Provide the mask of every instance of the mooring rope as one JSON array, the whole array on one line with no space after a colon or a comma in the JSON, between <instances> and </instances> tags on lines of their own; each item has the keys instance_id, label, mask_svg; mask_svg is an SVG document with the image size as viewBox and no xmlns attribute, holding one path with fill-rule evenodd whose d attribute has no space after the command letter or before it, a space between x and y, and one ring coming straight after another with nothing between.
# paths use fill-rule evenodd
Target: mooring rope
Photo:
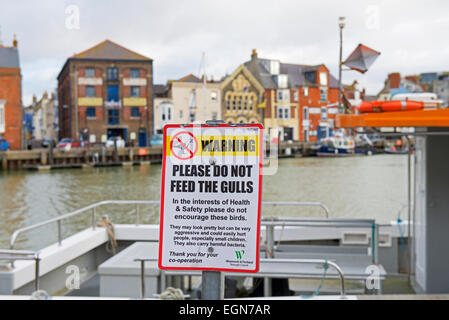
<instances>
[{"instance_id":1,"label":"mooring rope","mask_svg":"<svg viewBox=\"0 0 449 320\"><path fill-rule=\"evenodd\" d=\"M318 295L321 289L323 284L326 277L327 271L329 267L328 261L326 258L323 266L324 270L323 275L321 279L320 283L317 288L312 295L302 295L300 296L304 299L309 299L314 297Z\"/></svg>"},{"instance_id":2,"label":"mooring rope","mask_svg":"<svg viewBox=\"0 0 449 320\"><path fill-rule=\"evenodd\" d=\"M106 251L112 252L115 256L118 245L118 244L115 237L114 225L112 223L109 219L107 215L103 215L101 219L96 223L97 226L105 228L107 232L109 237L109 241L107 244L111 245L110 246L109 250Z\"/></svg>"},{"instance_id":3,"label":"mooring rope","mask_svg":"<svg viewBox=\"0 0 449 320\"><path fill-rule=\"evenodd\" d=\"M178 288L168 287L164 292L160 294L160 299L165 300L185 300L185 298L182 290Z\"/></svg>"}]
</instances>

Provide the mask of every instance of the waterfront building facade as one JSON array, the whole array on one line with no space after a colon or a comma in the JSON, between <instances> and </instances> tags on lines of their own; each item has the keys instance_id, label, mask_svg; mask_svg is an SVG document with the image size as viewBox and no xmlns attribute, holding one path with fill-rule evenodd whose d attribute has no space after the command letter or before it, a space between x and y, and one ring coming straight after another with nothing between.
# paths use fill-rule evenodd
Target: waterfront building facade
<instances>
[{"instance_id":1,"label":"waterfront building facade","mask_svg":"<svg viewBox=\"0 0 449 320\"><path fill-rule=\"evenodd\" d=\"M22 121L23 116L21 94L21 80L22 78L19 60L18 43L14 36L13 45L9 47L3 46L0 42L0 136L8 141L11 150L20 150L23 146Z\"/></svg>"},{"instance_id":2,"label":"waterfront building facade","mask_svg":"<svg viewBox=\"0 0 449 320\"><path fill-rule=\"evenodd\" d=\"M41 99L37 100L37 96L33 96L33 102L31 106L27 107L25 113L32 115L32 134L30 138L40 140L45 139L49 139L56 140L59 138L56 134L57 124L57 120L55 112L55 102L56 100L54 92L49 96L46 90Z\"/></svg>"},{"instance_id":3,"label":"waterfront building facade","mask_svg":"<svg viewBox=\"0 0 449 320\"><path fill-rule=\"evenodd\" d=\"M201 79L191 73L177 80L169 80L166 86L161 85L157 85L158 92L154 96L154 123L155 132L161 133L164 125L172 123L191 123L195 122L204 124L208 120L222 120L221 104L220 102L221 98L220 83L212 80L205 80L204 75Z\"/></svg>"},{"instance_id":4,"label":"waterfront building facade","mask_svg":"<svg viewBox=\"0 0 449 320\"><path fill-rule=\"evenodd\" d=\"M167 85L158 84L153 86L153 92L154 98L153 105L154 103L153 113L154 117L153 121L154 125L154 134L163 134L163 129L166 124L170 124L174 123L174 109L173 102L169 94L169 86Z\"/></svg>"},{"instance_id":5,"label":"waterfront building facade","mask_svg":"<svg viewBox=\"0 0 449 320\"><path fill-rule=\"evenodd\" d=\"M152 91L153 79L152 59L125 48L109 40L106 40L89 49L74 55L67 60L58 76L58 94L59 138L69 138L97 143L104 143L110 137L121 137L130 145L137 146L147 146L153 127L153 95Z\"/></svg>"},{"instance_id":6,"label":"waterfront building facade","mask_svg":"<svg viewBox=\"0 0 449 320\"><path fill-rule=\"evenodd\" d=\"M221 84L221 101L222 119L227 123L258 123L263 124L263 108L261 108L264 97L264 93L265 89L244 64L242 64L230 75L224 78Z\"/></svg>"},{"instance_id":7,"label":"waterfront building facade","mask_svg":"<svg viewBox=\"0 0 449 320\"><path fill-rule=\"evenodd\" d=\"M263 123L265 130L270 141L314 141L332 135L335 115L338 111L338 82L330 73L324 64L314 66L285 63L275 59L265 59L259 58L257 52L253 50L250 60L241 65L234 73L223 81L222 90L224 119L233 122L258 122ZM245 95L251 94L252 98L257 102L257 107L251 110L246 109L240 105L246 100L239 97L238 93ZM245 116L251 111L253 118Z\"/></svg>"}]
</instances>

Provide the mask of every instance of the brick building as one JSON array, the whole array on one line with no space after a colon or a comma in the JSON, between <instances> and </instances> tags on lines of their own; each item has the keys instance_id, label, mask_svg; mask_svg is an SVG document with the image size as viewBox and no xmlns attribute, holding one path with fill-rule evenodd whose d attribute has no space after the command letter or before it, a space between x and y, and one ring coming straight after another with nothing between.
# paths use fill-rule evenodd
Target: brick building
<instances>
[{"instance_id":1,"label":"brick building","mask_svg":"<svg viewBox=\"0 0 449 320\"><path fill-rule=\"evenodd\" d=\"M6 139L9 143L11 150L18 150L22 149L22 113L21 90L21 74L18 51L17 40L14 38L12 47L7 47L0 44L0 136Z\"/></svg>"},{"instance_id":2,"label":"brick building","mask_svg":"<svg viewBox=\"0 0 449 320\"><path fill-rule=\"evenodd\" d=\"M104 143L109 137L120 136L131 145L147 146L152 131L153 121L152 111L153 107L152 85L153 79L152 59L146 57L123 47L109 40L106 40L89 49L74 55L67 60L58 76L59 138L70 138L78 140L88 140L92 143Z\"/></svg>"}]
</instances>

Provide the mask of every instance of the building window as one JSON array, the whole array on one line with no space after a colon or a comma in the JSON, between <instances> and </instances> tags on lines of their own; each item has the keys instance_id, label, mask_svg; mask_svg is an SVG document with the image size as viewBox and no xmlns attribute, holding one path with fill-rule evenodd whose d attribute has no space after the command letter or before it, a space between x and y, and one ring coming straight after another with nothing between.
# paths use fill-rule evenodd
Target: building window
<instances>
[{"instance_id":1,"label":"building window","mask_svg":"<svg viewBox=\"0 0 449 320\"><path fill-rule=\"evenodd\" d=\"M212 120L217 120L218 118L218 113L217 112L213 112L212 115Z\"/></svg>"},{"instance_id":2,"label":"building window","mask_svg":"<svg viewBox=\"0 0 449 320\"><path fill-rule=\"evenodd\" d=\"M131 107L131 117L135 118L139 118L140 116L140 114L139 107Z\"/></svg>"},{"instance_id":3,"label":"building window","mask_svg":"<svg viewBox=\"0 0 449 320\"><path fill-rule=\"evenodd\" d=\"M95 69L93 68L86 68L85 71L85 77L87 77L91 78L95 77Z\"/></svg>"},{"instance_id":4,"label":"building window","mask_svg":"<svg viewBox=\"0 0 449 320\"><path fill-rule=\"evenodd\" d=\"M277 79L278 85L278 87L283 89L287 88L288 84L288 75L284 75L284 74L282 75L278 75Z\"/></svg>"},{"instance_id":5,"label":"building window","mask_svg":"<svg viewBox=\"0 0 449 320\"><path fill-rule=\"evenodd\" d=\"M130 96L133 97L140 97L140 87L136 86L131 86L131 91Z\"/></svg>"},{"instance_id":6,"label":"building window","mask_svg":"<svg viewBox=\"0 0 449 320\"><path fill-rule=\"evenodd\" d=\"M173 107L171 103L164 102L166 103L161 104L161 120L164 121L172 121ZM182 112L180 109L180 118L182 118Z\"/></svg>"},{"instance_id":7,"label":"building window","mask_svg":"<svg viewBox=\"0 0 449 320\"><path fill-rule=\"evenodd\" d=\"M242 110L242 97L239 97L238 102L238 109L239 111Z\"/></svg>"},{"instance_id":8,"label":"building window","mask_svg":"<svg viewBox=\"0 0 449 320\"><path fill-rule=\"evenodd\" d=\"M321 107L321 119L323 120L327 120L327 108L325 107Z\"/></svg>"},{"instance_id":9,"label":"building window","mask_svg":"<svg viewBox=\"0 0 449 320\"><path fill-rule=\"evenodd\" d=\"M179 112L179 116L181 120L183 117L183 113L181 109Z\"/></svg>"},{"instance_id":10,"label":"building window","mask_svg":"<svg viewBox=\"0 0 449 320\"><path fill-rule=\"evenodd\" d=\"M294 101L297 102L298 102L299 98L298 91L295 91L294 94Z\"/></svg>"},{"instance_id":11,"label":"building window","mask_svg":"<svg viewBox=\"0 0 449 320\"><path fill-rule=\"evenodd\" d=\"M86 86L86 97L95 97L95 87L93 86Z\"/></svg>"},{"instance_id":12,"label":"building window","mask_svg":"<svg viewBox=\"0 0 449 320\"><path fill-rule=\"evenodd\" d=\"M139 78L140 76L140 74L139 69L131 69L130 72L130 77L133 78Z\"/></svg>"},{"instance_id":13,"label":"building window","mask_svg":"<svg viewBox=\"0 0 449 320\"><path fill-rule=\"evenodd\" d=\"M96 118L96 108L94 107L87 107L86 110L86 118Z\"/></svg>"},{"instance_id":14,"label":"building window","mask_svg":"<svg viewBox=\"0 0 449 320\"><path fill-rule=\"evenodd\" d=\"M189 101L189 106L191 109L196 107L196 90L194 89L190 92Z\"/></svg>"},{"instance_id":15,"label":"building window","mask_svg":"<svg viewBox=\"0 0 449 320\"><path fill-rule=\"evenodd\" d=\"M217 100L218 95L216 91L212 91L214 92L211 92L211 101L216 102Z\"/></svg>"},{"instance_id":16,"label":"building window","mask_svg":"<svg viewBox=\"0 0 449 320\"><path fill-rule=\"evenodd\" d=\"M290 94L289 90L278 90L277 93L277 101L289 102L290 100Z\"/></svg>"},{"instance_id":17,"label":"building window","mask_svg":"<svg viewBox=\"0 0 449 320\"><path fill-rule=\"evenodd\" d=\"M324 87L320 88L320 100L323 101L327 101L327 88L322 88Z\"/></svg>"},{"instance_id":18,"label":"building window","mask_svg":"<svg viewBox=\"0 0 449 320\"><path fill-rule=\"evenodd\" d=\"M112 81L117 81L118 79L118 68L107 68L107 80Z\"/></svg>"},{"instance_id":19,"label":"building window","mask_svg":"<svg viewBox=\"0 0 449 320\"><path fill-rule=\"evenodd\" d=\"M112 110L108 110L108 124L113 125L119 124L120 123L119 114L119 110L117 109L110 109Z\"/></svg>"},{"instance_id":20,"label":"building window","mask_svg":"<svg viewBox=\"0 0 449 320\"><path fill-rule=\"evenodd\" d=\"M116 85L108 85L107 88L107 101L113 101L118 102L119 100L118 86Z\"/></svg>"},{"instance_id":21,"label":"building window","mask_svg":"<svg viewBox=\"0 0 449 320\"><path fill-rule=\"evenodd\" d=\"M304 96L308 96L308 87L304 87L303 90Z\"/></svg>"},{"instance_id":22,"label":"building window","mask_svg":"<svg viewBox=\"0 0 449 320\"><path fill-rule=\"evenodd\" d=\"M226 106L227 110L231 110L231 101L229 97L226 101Z\"/></svg>"},{"instance_id":23,"label":"building window","mask_svg":"<svg viewBox=\"0 0 449 320\"><path fill-rule=\"evenodd\" d=\"M308 107L304 107L303 110L303 120L308 120L309 118L309 111Z\"/></svg>"},{"instance_id":24,"label":"building window","mask_svg":"<svg viewBox=\"0 0 449 320\"><path fill-rule=\"evenodd\" d=\"M290 107L288 106L277 106L277 112L278 110L277 117L279 119L290 119Z\"/></svg>"}]
</instances>

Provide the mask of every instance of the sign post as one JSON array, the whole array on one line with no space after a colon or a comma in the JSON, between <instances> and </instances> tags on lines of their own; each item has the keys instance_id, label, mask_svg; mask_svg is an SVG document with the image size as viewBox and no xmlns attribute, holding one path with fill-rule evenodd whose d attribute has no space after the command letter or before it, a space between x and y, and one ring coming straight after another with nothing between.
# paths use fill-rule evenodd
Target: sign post
<instances>
[{"instance_id":1,"label":"sign post","mask_svg":"<svg viewBox=\"0 0 449 320\"><path fill-rule=\"evenodd\" d=\"M203 271L202 294L203 299L223 299L224 276L220 272L257 272L259 267L259 247L261 206L263 130L260 124L236 125L217 124L219 125L165 125L164 130L159 251L159 268L171 270L194 270Z\"/></svg>"}]
</instances>

